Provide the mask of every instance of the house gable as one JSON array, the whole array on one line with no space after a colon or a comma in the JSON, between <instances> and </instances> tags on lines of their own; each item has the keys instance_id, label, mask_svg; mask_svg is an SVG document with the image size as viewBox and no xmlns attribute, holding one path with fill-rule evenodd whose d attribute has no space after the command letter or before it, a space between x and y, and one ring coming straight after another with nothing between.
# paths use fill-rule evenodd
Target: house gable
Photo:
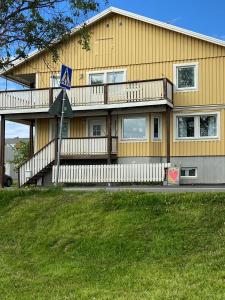
<instances>
[{"instance_id":1,"label":"house gable","mask_svg":"<svg viewBox=\"0 0 225 300\"><path fill-rule=\"evenodd\" d=\"M153 23L144 20L148 18L134 18L133 14L127 15L112 11L98 19L93 24L89 25L91 34L90 51L83 50L79 44L79 35L73 34L68 41L58 45L60 60L53 64L51 54L44 52L36 55L5 73L10 75L38 73L38 87L48 87L50 83L50 74L58 73L62 63L71 66L74 70L73 85L87 84L86 76L87 70L94 70L118 68L124 67L128 69L132 66L136 66L143 65L140 68L140 73L137 79L143 79L167 76L172 80L172 71L168 75L166 64L187 61L198 61L205 58L223 57L225 54L225 47L210 41L183 33L173 29L178 27L168 25L167 28ZM134 76L130 73L127 80L135 80ZM152 65L152 72L148 73L149 65Z\"/></svg>"}]
</instances>

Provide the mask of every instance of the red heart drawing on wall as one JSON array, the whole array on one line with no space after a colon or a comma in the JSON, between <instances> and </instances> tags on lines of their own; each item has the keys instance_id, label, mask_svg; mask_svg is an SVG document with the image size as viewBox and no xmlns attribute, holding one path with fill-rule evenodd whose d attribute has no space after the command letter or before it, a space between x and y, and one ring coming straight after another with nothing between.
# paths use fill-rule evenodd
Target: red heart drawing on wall
<instances>
[{"instance_id":1,"label":"red heart drawing on wall","mask_svg":"<svg viewBox=\"0 0 225 300\"><path fill-rule=\"evenodd\" d=\"M173 181L176 181L179 175L179 174L178 170L174 169L170 170L169 171L169 177L172 178Z\"/></svg>"}]
</instances>

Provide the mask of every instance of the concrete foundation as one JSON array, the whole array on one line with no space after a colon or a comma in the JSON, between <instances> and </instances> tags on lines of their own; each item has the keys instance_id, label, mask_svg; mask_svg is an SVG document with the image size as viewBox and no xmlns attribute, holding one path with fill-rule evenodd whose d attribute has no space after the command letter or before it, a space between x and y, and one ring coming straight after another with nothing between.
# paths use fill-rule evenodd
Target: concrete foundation
<instances>
[{"instance_id":1,"label":"concrete foundation","mask_svg":"<svg viewBox=\"0 0 225 300\"><path fill-rule=\"evenodd\" d=\"M197 168L197 178L181 178L181 184L225 184L225 156L218 156L214 157L210 156L208 157L171 157L171 163L176 166L182 167L193 168ZM125 158L119 158L117 163L155 163L166 162L166 158L162 157L127 157Z\"/></svg>"}]
</instances>

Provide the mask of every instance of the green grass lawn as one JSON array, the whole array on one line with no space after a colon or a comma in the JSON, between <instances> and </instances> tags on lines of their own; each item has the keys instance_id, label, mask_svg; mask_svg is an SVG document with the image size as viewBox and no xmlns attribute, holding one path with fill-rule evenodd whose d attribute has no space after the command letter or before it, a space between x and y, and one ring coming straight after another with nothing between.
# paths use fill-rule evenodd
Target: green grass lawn
<instances>
[{"instance_id":1,"label":"green grass lawn","mask_svg":"<svg viewBox=\"0 0 225 300\"><path fill-rule=\"evenodd\" d=\"M0 299L11 299L15 300L38 299L56 300L69 299L126 299L130 300L147 299L158 299L162 300L173 299L225 299L225 194L151 194L128 192L114 193L98 192L94 193L74 192L64 192L60 190L40 191L30 190L0 191Z\"/></svg>"}]
</instances>

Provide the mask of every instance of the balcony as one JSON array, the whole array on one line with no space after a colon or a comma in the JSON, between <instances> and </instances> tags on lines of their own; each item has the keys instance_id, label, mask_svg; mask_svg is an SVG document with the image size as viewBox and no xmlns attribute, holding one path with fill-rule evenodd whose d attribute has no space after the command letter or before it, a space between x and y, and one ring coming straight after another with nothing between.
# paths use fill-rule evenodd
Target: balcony
<instances>
[{"instance_id":1,"label":"balcony","mask_svg":"<svg viewBox=\"0 0 225 300\"><path fill-rule=\"evenodd\" d=\"M167 78L160 79L128 82L112 84L79 86L72 87L70 91L67 92L72 106L74 110L84 110L89 108L96 109L103 107L120 107L120 105L129 106L134 106L138 103L148 105L173 104L173 84ZM18 111L23 112L38 111L47 112L49 108L60 92L60 88L51 88L47 89L18 90L10 91L0 91L0 111L7 111L11 110L14 114Z\"/></svg>"},{"instance_id":2,"label":"balcony","mask_svg":"<svg viewBox=\"0 0 225 300\"><path fill-rule=\"evenodd\" d=\"M108 137L87 137L85 138L70 138L64 139L62 140L61 153L62 158L79 159L92 158L96 157L97 158L107 158L108 152L109 151L108 144ZM112 156L116 156L117 152L117 141L118 141L117 137L112 137L111 140L111 154Z\"/></svg>"}]
</instances>

